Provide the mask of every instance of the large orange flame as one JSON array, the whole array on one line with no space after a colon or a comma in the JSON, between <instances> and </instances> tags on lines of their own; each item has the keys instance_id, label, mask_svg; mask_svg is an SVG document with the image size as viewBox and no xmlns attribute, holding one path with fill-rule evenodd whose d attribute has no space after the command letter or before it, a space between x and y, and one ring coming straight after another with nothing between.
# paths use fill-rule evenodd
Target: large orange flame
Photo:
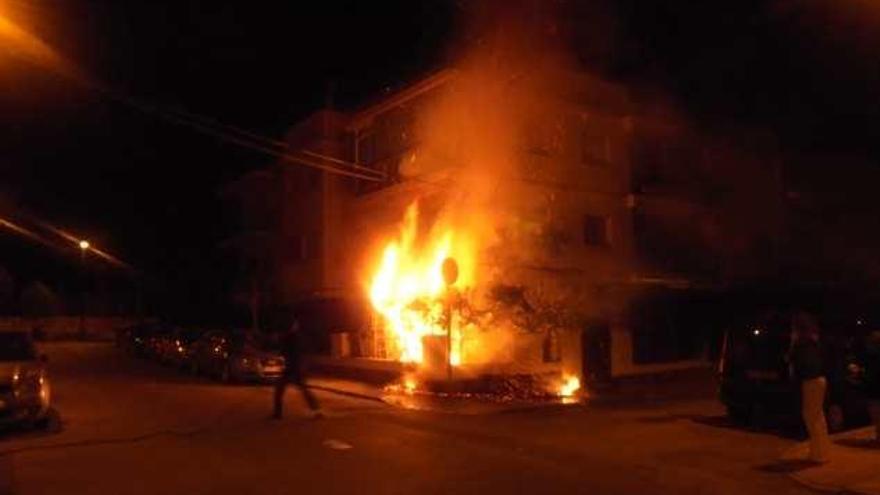
<instances>
[{"instance_id":1,"label":"large orange flame","mask_svg":"<svg viewBox=\"0 0 880 495\"><path fill-rule=\"evenodd\" d=\"M398 356L393 356L403 362L421 363L424 358L423 337L430 335L446 335L447 331L444 324L445 299L447 291L442 272L443 261L452 256L459 263L460 271L458 279L453 285L457 290L470 287L473 281L473 253L468 242L457 242L456 233L451 228L435 229L425 243L417 240L419 215L417 203L413 203L407 209L399 236L386 244L369 288L369 294L372 305L383 317L387 335L395 343ZM461 332L452 324L452 351L449 358L453 365L461 364Z\"/></svg>"}]
</instances>

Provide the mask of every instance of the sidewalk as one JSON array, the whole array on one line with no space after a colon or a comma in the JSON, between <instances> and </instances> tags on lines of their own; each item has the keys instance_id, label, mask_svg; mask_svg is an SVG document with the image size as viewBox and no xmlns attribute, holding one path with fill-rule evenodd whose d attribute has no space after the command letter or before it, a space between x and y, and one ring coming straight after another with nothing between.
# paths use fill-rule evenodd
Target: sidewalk
<instances>
[{"instance_id":1,"label":"sidewalk","mask_svg":"<svg viewBox=\"0 0 880 495\"><path fill-rule=\"evenodd\" d=\"M368 400L382 402L391 406L405 409L469 415L528 409L565 407L583 405L598 407L619 407L653 405L658 406L672 402L711 398L715 397L715 385L710 371L699 370L668 376L655 376L624 380L614 386L591 391L580 401L549 397L542 399L505 399L476 394L449 395L388 390L385 385L396 381L387 379L380 380L371 373L364 373L360 370L350 370L341 376L334 370L326 368L308 378L308 384L313 389Z\"/></svg>"},{"instance_id":2,"label":"sidewalk","mask_svg":"<svg viewBox=\"0 0 880 495\"><path fill-rule=\"evenodd\" d=\"M714 370L710 367L695 368L659 374L652 374L619 378L609 385L598 387L591 391L589 402L593 405L609 406L616 407L654 405L661 405L672 402L705 399L715 399L717 395L717 383L715 379Z\"/></svg>"},{"instance_id":3,"label":"sidewalk","mask_svg":"<svg viewBox=\"0 0 880 495\"><path fill-rule=\"evenodd\" d=\"M489 414L507 411L538 408L576 405L580 403L563 404L561 400L493 400L489 398L470 396L446 396L437 394L411 393L387 390L384 386L346 379L326 376L312 376L307 381L310 389L384 403L396 408L422 411L469 415Z\"/></svg>"},{"instance_id":4,"label":"sidewalk","mask_svg":"<svg viewBox=\"0 0 880 495\"><path fill-rule=\"evenodd\" d=\"M380 385L375 385L364 382L326 376L314 376L308 378L308 385L311 389L333 393L372 401L385 402L383 395L383 387Z\"/></svg>"},{"instance_id":5,"label":"sidewalk","mask_svg":"<svg viewBox=\"0 0 880 495\"><path fill-rule=\"evenodd\" d=\"M880 447L872 444L874 430L872 426L832 436L834 443L831 460L828 464L817 466L803 465L789 471L789 475L798 482L814 489L833 492L857 493L867 495L880 495ZM801 442L785 452L782 457L783 462L795 464L806 458L808 450L808 442Z\"/></svg>"}]
</instances>

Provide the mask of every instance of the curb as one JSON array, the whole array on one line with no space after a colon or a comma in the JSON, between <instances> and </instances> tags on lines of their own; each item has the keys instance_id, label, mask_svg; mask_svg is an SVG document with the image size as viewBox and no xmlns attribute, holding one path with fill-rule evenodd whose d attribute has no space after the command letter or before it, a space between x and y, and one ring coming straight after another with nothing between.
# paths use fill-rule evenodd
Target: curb
<instances>
[{"instance_id":1,"label":"curb","mask_svg":"<svg viewBox=\"0 0 880 495\"><path fill-rule=\"evenodd\" d=\"M806 478L802 475L800 471L786 473L788 477L797 483L810 489L818 492L851 495L876 495L876 492L863 491L858 488L843 486L834 486L821 484ZM808 441L803 441L795 444L784 450L779 459L796 459L796 452L808 444ZM832 440L843 437L852 436L860 430L858 429L832 436Z\"/></svg>"},{"instance_id":2,"label":"curb","mask_svg":"<svg viewBox=\"0 0 880 495\"><path fill-rule=\"evenodd\" d=\"M348 397L371 401L386 404L388 403L382 398L378 396L355 392L338 388L331 387L323 385L318 385L308 384L309 389L322 391Z\"/></svg>"},{"instance_id":3,"label":"curb","mask_svg":"<svg viewBox=\"0 0 880 495\"><path fill-rule=\"evenodd\" d=\"M789 478L801 485L805 487L818 492L838 494L855 495L873 495L867 492L862 492L844 487L837 487L819 484L802 478L797 472L793 473L788 473Z\"/></svg>"}]
</instances>

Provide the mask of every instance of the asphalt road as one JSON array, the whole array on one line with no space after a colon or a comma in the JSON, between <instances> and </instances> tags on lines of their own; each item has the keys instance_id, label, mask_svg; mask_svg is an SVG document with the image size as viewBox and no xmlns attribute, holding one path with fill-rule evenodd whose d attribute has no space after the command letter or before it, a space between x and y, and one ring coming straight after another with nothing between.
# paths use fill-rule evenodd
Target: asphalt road
<instances>
[{"instance_id":1,"label":"asphalt road","mask_svg":"<svg viewBox=\"0 0 880 495\"><path fill-rule=\"evenodd\" d=\"M721 418L722 411L711 398L649 406L575 407L465 415L400 410L379 403L318 392L329 417L318 421L309 419L296 393L288 394L289 417L279 422L269 420L271 390L266 387L217 385L126 357L107 344L67 344L48 347L57 408L63 421L60 433L16 432L0 436L0 493L31 494L139 494L420 493L691 493L696 494L809 493L773 468L781 452L795 441L767 433L758 433L732 427Z\"/></svg>"}]
</instances>

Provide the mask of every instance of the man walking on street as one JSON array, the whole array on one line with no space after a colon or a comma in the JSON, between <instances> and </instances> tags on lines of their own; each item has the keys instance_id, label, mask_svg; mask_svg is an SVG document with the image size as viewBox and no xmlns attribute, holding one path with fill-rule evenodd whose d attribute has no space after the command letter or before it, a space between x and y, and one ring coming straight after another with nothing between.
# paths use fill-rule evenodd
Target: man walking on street
<instances>
[{"instance_id":1,"label":"man walking on street","mask_svg":"<svg viewBox=\"0 0 880 495\"><path fill-rule=\"evenodd\" d=\"M304 374L299 322L295 320L289 329L280 336L280 351L285 360L285 365L283 373L276 381L274 392L274 406L273 419L281 419L283 415L283 399L288 384L292 384L299 389L312 413L315 419L323 417L317 400L307 386Z\"/></svg>"},{"instance_id":2,"label":"man walking on street","mask_svg":"<svg viewBox=\"0 0 880 495\"><path fill-rule=\"evenodd\" d=\"M874 331L867 338L864 367L864 379L870 416L875 428L875 442L880 446L880 331Z\"/></svg>"},{"instance_id":3,"label":"man walking on street","mask_svg":"<svg viewBox=\"0 0 880 495\"><path fill-rule=\"evenodd\" d=\"M824 406L827 384L819 340L819 327L812 315L804 312L799 312L794 315L792 322L792 346L790 357L795 377L801 384L802 416L810 438L809 459L817 463L829 462L831 445L824 413Z\"/></svg>"}]
</instances>

